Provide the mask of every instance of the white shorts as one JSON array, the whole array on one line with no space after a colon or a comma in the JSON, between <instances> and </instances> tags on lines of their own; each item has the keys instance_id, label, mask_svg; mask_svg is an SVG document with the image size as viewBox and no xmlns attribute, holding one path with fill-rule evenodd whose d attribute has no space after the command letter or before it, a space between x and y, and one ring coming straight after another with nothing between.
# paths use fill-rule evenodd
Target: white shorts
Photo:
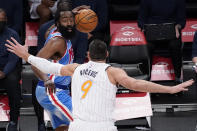
<instances>
[{"instance_id":1,"label":"white shorts","mask_svg":"<svg viewBox=\"0 0 197 131\"><path fill-rule=\"evenodd\" d=\"M67 131L118 131L116 126L114 126L114 122L86 122L79 120L75 120L74 118L74 121L70 123L69 128L69 130Z\"/></svg>"},{"instance_id":2,"label":"white shorts","mask_svg":"<svg viewBox=\"0 0 197 131\"><path fill-rule=\"evenodd\" d=\"M30 8L30 15L31 19L38 19L39 17L38 13L37 12L37 7L42 3L38 2L35 2L34 4L33 2ZM49 8L51 11L53 16L54 16L57 9L57 3L58 1L60 0L57 0L57 2L56 1L53 7Z\"/></svg>"}]
</instances>

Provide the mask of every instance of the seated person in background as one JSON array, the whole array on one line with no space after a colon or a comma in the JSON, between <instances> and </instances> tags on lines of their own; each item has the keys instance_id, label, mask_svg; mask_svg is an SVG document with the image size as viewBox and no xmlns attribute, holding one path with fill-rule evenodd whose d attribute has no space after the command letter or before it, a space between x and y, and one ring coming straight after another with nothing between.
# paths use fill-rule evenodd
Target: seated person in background
<instances>
[{"instance_id":1,"label":"seated person in background","mask_svg":"<svg viewBox=\"0 0 197 131\"><path fill-rule=\"evenodd\" d=\"M29 0L30 10L30 15L31 19L40 19L39 22L40 26L41 25L46 22L53 16L54 16L55 13L57 9L57 1L60 1L58 0Z\"/></svg>"},{"instance_id":2,"label":"seated person in background","mask_svg":"<svg viewBox=\"0 0 197 131\"><path fill-rule=\"evenodd\" d=\"M4 11L5 10L7 17L7 26L12 29L14 30L20 35L23 23L23 13L22 0L1 0L0 3L0 9L1 7Z\"/></svg>"},{"instance_id":3,"label":"seated person in background","mask_svg":"<svg viewBox=\"0 0 197 131\"><path fill-rule=\"evenodd\" d=\"M152 56L156 47L162 47L167 44L169 49L172 60L173 68L174 66L175 76L175 83L179 83L182 82L180 78L181 74L182 62L182 48L181 35L181 31L185 26L186 21L185 10L185 1L183 0L141 0L141 2L138 19L138 26L142 29L140 30L144 31L144 25L147 24L155 24L170 23L174 23L175 25L176 38L170 40L152 41L148 41L148 44L147 44L150 55L151 63L152 66Z\"/></svg>"},{"instance_id":4,"label":"seated person in background","mask_svg":"<svg viewBox=\"0 0 197 131\"><path fill-rule=\"evenodd\" d=\"M17 131L17 124L19 116L21 94L21 90L19 82L21 78L21 67L19 59L15 54L8 52L6 46L5 47L6 39L10 39L8 38L13 37L16 39L20 41L20 39L17 33L13 30L7 27L7 19L6 14L4 10L0 8L0 88L5 88L7 91L9 101L10 111L9 116L10 114L10 121L6 131Z\"/></svg>"}]
</instances>

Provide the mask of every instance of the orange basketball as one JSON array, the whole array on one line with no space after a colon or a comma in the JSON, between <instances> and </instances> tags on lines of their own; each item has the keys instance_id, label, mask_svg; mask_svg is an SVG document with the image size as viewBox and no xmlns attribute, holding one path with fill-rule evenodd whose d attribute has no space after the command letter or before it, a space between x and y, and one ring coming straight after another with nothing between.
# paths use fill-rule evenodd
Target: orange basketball
<instances>
[{"instance_id":1,"label":"orange basketball","mask_svg":"<svg viewBox=\"0 0 197 131\"><path fill-rule=\"evenodd\" d=\"M94 30L96 27L98 23L98 18L96 14L93 10L89 9L81 9L79 13L75 15L75 22L77 30L79 30L81 32L88 33Z\"/></svg>"}]
</instances>

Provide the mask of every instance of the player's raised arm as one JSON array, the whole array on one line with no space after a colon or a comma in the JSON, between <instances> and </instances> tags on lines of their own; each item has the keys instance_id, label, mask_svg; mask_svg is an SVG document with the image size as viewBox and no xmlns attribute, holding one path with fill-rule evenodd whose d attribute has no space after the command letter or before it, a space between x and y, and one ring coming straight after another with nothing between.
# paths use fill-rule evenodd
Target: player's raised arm
<instances>
[{"instance_id":1,"label":"player's raised arm","mask_svg":"<svg viewBox=\"0 0 197 131\"><path fill-rule=\"evenodd\" d=\"M190 80L178 85L174 86L166 86L162 85L147 81L143 80L138 80L128 76L124 70L117 68L111 67L107 70L109 70L110 77L112 77L116 83L117 84L119 84L126 88L137 91L142 92L159 93L172 93L170 94L177 93L183 91L187 91L188 89L187 87L192 85L195 82L192 80Z\"/></svg>"},{"instance_id":2,"label":"player's raised arm","mask_svg":"<svg viewBox=\"0 0 197 131\"><path fill-rule=\"evenodd\" d=\"M8 47L8 51L9 51L15 54L31 64L37 68L44 73L48 73L56 75L68 76L72 76L73 73L75 69L78 65L79 64L74 64L64 65L66 66L57 63L53 63L43 58L36 57L32 55L29 54L25 46L23 46L17 42L14 38L11 38L13 42L12 42L8 40L6 41L10 44L4 44Z\"/></svg>"}]
</instances>

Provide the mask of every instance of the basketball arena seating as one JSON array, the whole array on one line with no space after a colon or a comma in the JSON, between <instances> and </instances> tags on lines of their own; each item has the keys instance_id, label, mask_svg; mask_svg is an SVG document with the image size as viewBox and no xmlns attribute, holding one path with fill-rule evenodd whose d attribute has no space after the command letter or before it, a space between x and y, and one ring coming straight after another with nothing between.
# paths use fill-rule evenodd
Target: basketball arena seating
<instances>
[{"instance_id":1,"label":"basketball arena seating","mask_svg":"<svg viewBox=\"0 0 197 131\"><path fill-rule=\"evenodd\" d=\"M136 29L137 27L137 21L136 23L139 8L140 0L121 0L123 1L117 0L108 0L109 8L110 23L117 21L121 23L122 20L132 20L132 21L135 25ZM186 0L186 7L187 23L191 21L193 22L192 23L188 25L186 25L186 29L182 33L184 45L183 48L183 68L187 68L189 71L191 64L190 66L191 60L191 44L193 40L193 36L195 29L190 28L191 24L197 23L195 18L197 18L196 14L197 8L197 1L195 0ZM121 59L119 64L123 64L118 66L126 66L126 64L130 64L131 61L125 62L126 61L125 57L123 60L121 57L121 56L114 55L113 52L119 48L121 50L125 50L125 48L132 48L130 47L125 46L123 47L119 47L115 46L111 48L112 53L110 55L111 62L118 62L117 59ZM36 36L34 35L36 34L27 34L27 27L26 30L26 40L28 39L32 41L29 41L29 42L32 47L31 43L35 43ZM115 27L115 29L112 29L112 27L110 27L110 31L111 35L113 34L115 30L117 30L117 27ZM23 76L24 80L25 78L25 74L29 74L31 73L27 71L24 71ZM29 30L34 32L36 30L33 28L29 28ZM29 69L27 65L25 65L24 68L24 70ZM36 27L34 26L30 24L29 27ZM160 54L165 54L165 52L160 52ZM28 80L30 78L29 75L27 75ZM126 24L122 23L122 25L127 25L127 22ZM137 67L132 66L132 68L136 68ZM33 23L35 23L36 24L37 23L33 21ZM32 21L30 20L28 19L28 21ZM27 44L28 44L27 40L26 43ZM32 77L33 78L34 78L33 74ZM135 58L137 57L132 56ZM135 69L131 70L134 71L134 70ZM129 74L131 73L129 72L128 72ZM123 67L126 68L128 67ZM187 79L189 78L184 78Z\"/></svg>"},{"instance_id":2,"label":"basketball arena seating","mask_svg":"<svg viewBox=\"0 0 197 131\"><path fill-rule=\"evenodd\" d=\"M109 5L110 27L110 33L111 37L110 48L109 61L112 66L119 67L125 70L128 74L128 75L133 77L137 79L150 80L150 72L149 67L150 67L148 54L147 52L146 41L143 34L141 32L137 27L136 21L137 19L138 12L140 0L126 0L122 1L118 0L109 0ZM140 127L149 127L151 126L150 121L150 117L140 117L142 118L130 119L132 124L129 124L129 126L133 126L135 128L139 126ZM118 87L117 97L122 96L137 97L140 99L140 97L134 94L138 94L138 92L131 91L122 87ZM119 129L121 129L121 126L118 121L116 124ZM139 103L138 103L140 106L140 100Z\"/></svg>"},{"instance_id":3,"label":"basketball arena seating","mask_svg":"<svg viewBox=\"0 0 197 131\"><path fill-rule=\"evenodd\" d=\"M109 0L110 31L110 36L111 34L112 40L115 32L124 27L129 28L138 28L137 25L137 19L140 1L141 0L122 0L124 1L116 0ZM191 47L195 30L197 30L197 29L192 29L191 26L197 24L197 18L196 14L197 10L197 1L195 0L185 0L186 2L186 8L187 24L185 29L184 29L182 33L183 45L183 80L185 81L191 78L194 78L194 74L191 67L192 66L191 57ZM118 66L122 68L127 68L127 71L129 75L132 70L135 75L137 68L130 65L132 64L130 63L129 71L128 72L128 67L121 66L129 63L124 63L125 61L124 60L126 59L140 57L136 55L124 55L127 53L129 53L128 54L132 52L132 48L128 46L123 45L121 46L115 46L114 47L112 43L110 43L111 47L110 52L110 62L115 62L120 63L115 66ZM173 73L170 73L170 76L168 73L166 77L161 78L163 79L167 82L174 79L173 76L172 78ZM164 51L160 50L162 51L156 52L160 55L165 57L169 55L168 51ZM171 108L170 103L166 108L165 104L160 104L159 103L158 108L163 109ZM126 48L131 48L131 52L127 52L128 51L124 49ZM120 54L118 50L125 50ZM113 51L118 52L116 56L113 52ZM190 106L188 103L187 107L190 108ZM171 72L170 71L169 68L167 72ZM155 105L153 108L157 108ZM122 55L125 57L118 56ZM135 47L133 48L137 48L139 47ZM116 57L116 59L113 58ZM119 61L116 60L118 59ZM173 104L172 107L173 109Z\"/></svg>"},{"instance_id":4,"label":"basketball arena seating","mask_svg":"<svg viewBox=\"0 0 197 131\"><path fill-rule=\"evenodd\" d=\"M120 67L126 70L127 73L131 76L137 78L149 80L150 78L150 72L141 70L140 66L144 64L144 60L148 60L147 56L145 56L146 52L145 45L120 45L122 44L116 45L118 43L111 42L110 45L111 45L110 52L110 61L114 67L115 66ZM110 31L112 38L113 40L113 38L112 34L117 30L122 28L122 24L123 25L127 27L134 27L137 28L137 18L139 7L140 0L108 0L109 8L110 23L115 23L115 25L117 25L120 27L114 26L116 28L112 29L110 26ZM191 47L193 39L194 32L197 28L191 28L191 26L194 27L193 25L197 24L197 14L196 16L197 8L197 1L195 0L185 0L186 2L186 9L187 23L186 27L183 31L182 34L182 38L184 43L183 48L183 70L184 78L183 76L184 81L189 79L193 77L194 75L191 69L192 64L191 59ZM30 67L30 65L26 64L23 65L22 78L22 89L23 94L31 94L32 82L32 81L35 77ZM28 8L28 4L26 0L24 0L25 5L24 8L25 22L29 22L38 23L35 21L30 19L29 17ZM27 27L26 29L26 39L29 38L29 40L36 40L35 34L27 34ZM121 20L122 22L123 20L130 21L130 19L133 23L132 26L127 26L128 24L129 23L124 23L120 24ZM5 93L5 89L0 89L0 93ZM133 54L141 52L140 53L140 55L133 55ZM144 50L143 54L141 54L142 52L141 50ZM2 123L2 122L1 122L0 127L1 129ZM29 28L31 30L30 31L35 29ZM140 51L137 52L138 48ZM31 26L29 27L35 27L33 26L29 25ZM116 24L117 22L120 23ZM24 42L27 44L29 43ZM118 34L117 32L116 35Z\"/></svg>"},{"instance_id":5,"label":"basketball arena seating","mask_svg":"<svg viewBox=\"0 0 197 131\"><path fill-rule=\"evenodd\" d=\"M144 35L140 30L136 29L124 28L123 26L123 28L113 33L110 45L110 48L109 61L112 66L118 67L124 69L127 73L128 75L137 79L149 80L150 79L150 75L149 66L150 68L149 61L148 52ZM125 93L127 92L123 89L125 88L119 88L118 93ZM143 71L142 69L143 66Z\"/></svg>"},{"instance_id":6,"label":"basketball arena seating","mask_svg":"<svg viewBox=\"0 0 197 131\"><path fill-rule=\"evenodd\" d=\"M131 0L133 1L127 0L122 1L116 0L109 0L109 5L110 21L110 30L111 36L117 27L125 26L129 26L137 28L137 17L139 8L140 0ZM186 72L188 71L192 72L190 66L191 68L191 49L194 33L197 29L195 25L196 25L197 21L196 17L197 17L195 12L197 11L197 1L195 0L185 0L186 2L186 9L187 23L185 28L182 32L183 48L183 75L185 72L184 68L185 70L186 68ZM160 78L158 79L152 79L151 77L151 80L162 81L170 80L174 80L174 74L171 68L171 66L166 69L165 65L162 69L165 74L161 74L160 77L155 76L154 78ZM157 63L160 63L162 62L163 59L164 63L166 63L170 62L169 66L170 65L172 65L169 58L169 53L167 50L159 49L161 50L157 50L155 54L159 56L162 56L162 59L158 59L158 57L154 57L155 61L157 61L161 60L162 61ZM187 80L191 78L191 74L189 78L187 75L183 76L183 81ZM158 70L153 68L152 74L153 73L154 73L158 71ZM162 77L161 75L165 75L167 77ZM153 62L154 64L154 59Z\"/></svg>"},{"instance_id":7,"label":"basketball arena seating","mask_svg":"<svg viewBox=\"0 0 197 131\"><path fill-rule=\"evenodd\" d=\"M4 128L7 126L8 122L7 123L8 118L8 114L6 114L6 111L9 110L8 102L8 96L6 94L6 89L4 88L0 88L0 106L1 112L4 112L4 114L1 113L0 126L0 131L3 127ZM6 108L7 106L8 108Z\"/></svg>"}]
</instances>

